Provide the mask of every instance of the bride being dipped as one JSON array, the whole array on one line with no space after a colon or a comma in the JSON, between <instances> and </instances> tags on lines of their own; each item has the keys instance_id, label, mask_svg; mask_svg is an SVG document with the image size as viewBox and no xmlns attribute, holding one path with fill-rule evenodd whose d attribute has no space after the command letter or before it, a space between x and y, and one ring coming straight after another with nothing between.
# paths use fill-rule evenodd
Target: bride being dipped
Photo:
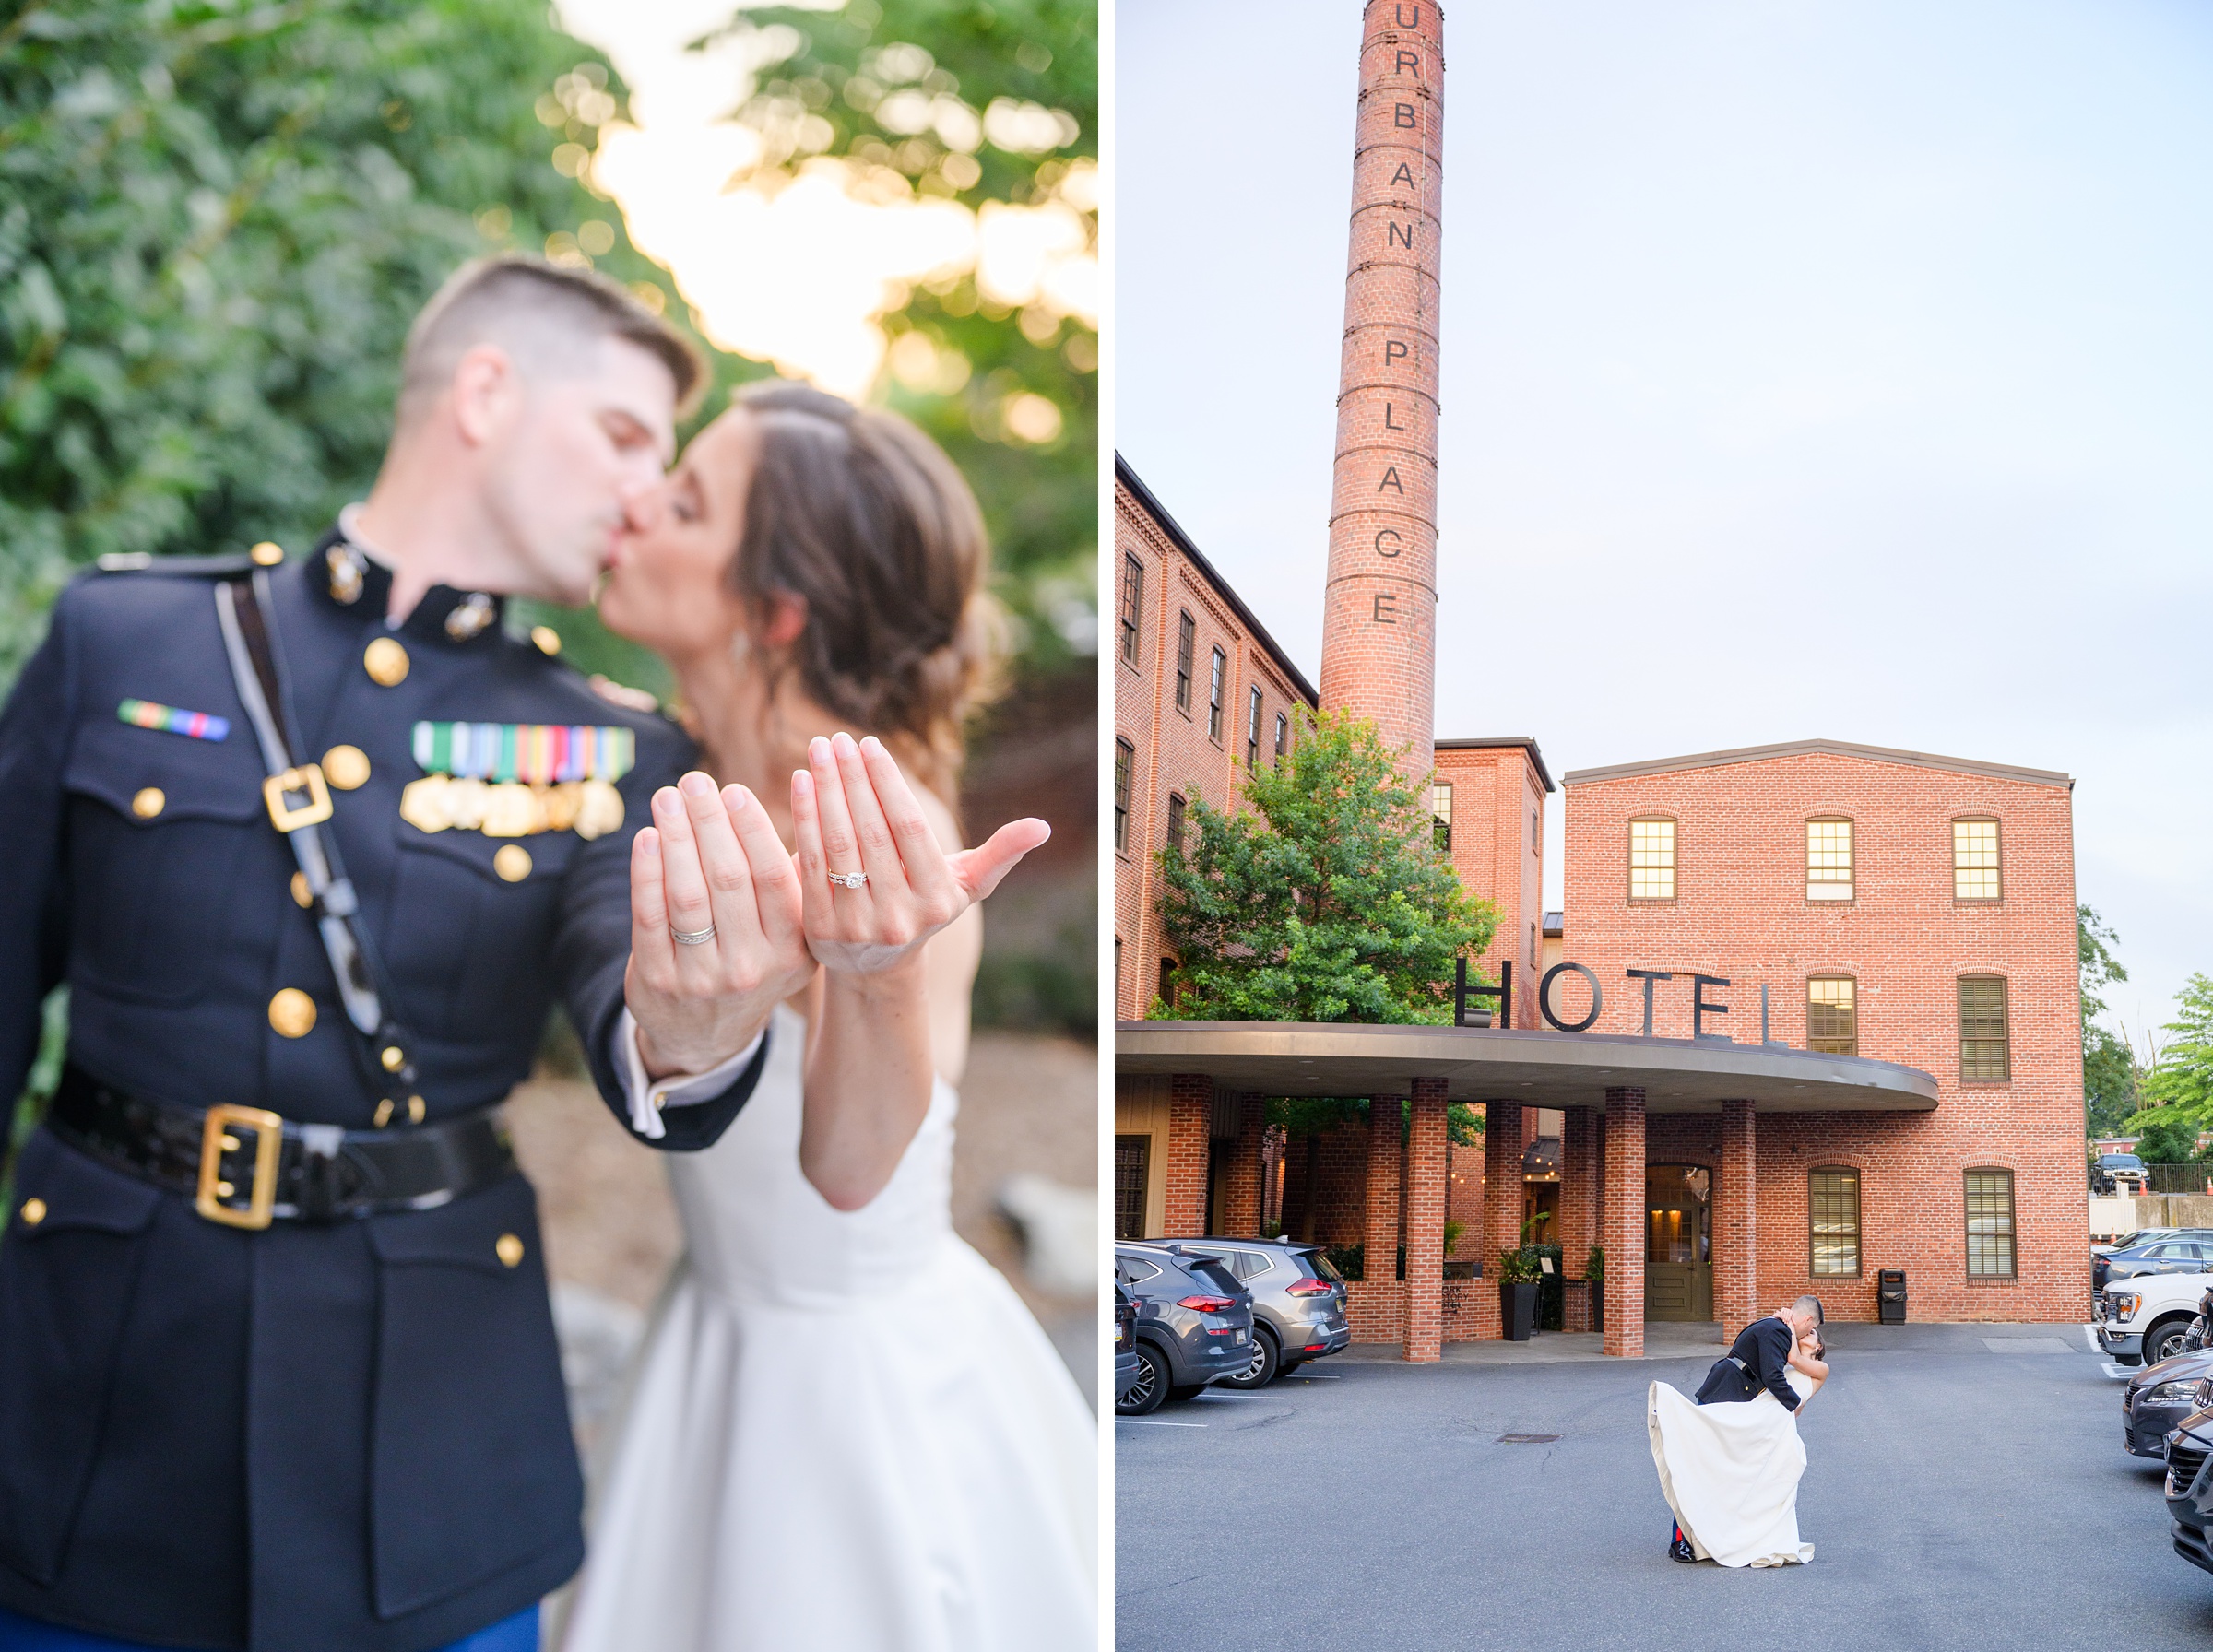
<instances>
[{"instance_id":1,"label":"bride being dipped","mask_svg":"<svg viewBox=\"0 0 2213 1652\"><path fill-rule=\"evenodd\" d=\"M1710 1558L1727 1567L1766 1567L1811 1563L1814 1546L1799 1540L1795 1493L1807 1461L1797 1418L1829 1375L1819 1332L1825 1316L1817 1297L1804 1294L1788 1306L1745 1328L1727 1354L1711 1367L1694 1401L1657 1380L1648 1389L1648 1427L1663 1494L1675 1518L1670 1557L1688 1564Z\"/></svg>"},{"instance_id":2,"label":"bride being dipped","mask_svg":"<svg viewBox=\"0 0 2213 1652\"><path fill-rule=\"evenodd\" d=\"M746 393L695 439L618 553L599 606L606 623L667 658L713 774L751 789L771 810L813 903L851 937L928 934L918 946L818 945L815 981L777 1012L769 1062L752 1099L715 1148L669 1161L689 1253L657 1313L596 1490L588 1557L562 1643L567 1652L739 1652L811 1646L920 1652L1090 1646L1095 1639L1095 1422L1042 1331L1004 1280L951 1231L949 1166L981 925L973 901L929 911L903 891L944 891L964 720L995 667L981 514L944 454L905 419L793 384ZM1045 831L1034 821L1003 829L990 849L1032 848Z\"/></svg>"}]
</instances>

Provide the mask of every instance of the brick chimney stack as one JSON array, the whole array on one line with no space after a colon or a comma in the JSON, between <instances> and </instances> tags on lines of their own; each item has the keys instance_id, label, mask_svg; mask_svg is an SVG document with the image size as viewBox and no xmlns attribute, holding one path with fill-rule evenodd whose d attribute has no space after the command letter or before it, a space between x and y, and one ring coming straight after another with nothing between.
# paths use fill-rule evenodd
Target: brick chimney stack
<instances>
[{"instance_id":1,"label":"brick chimney stack","mask_svg":"<svg viewBox=\"0 0 2213 1652\"><path fill-rule=\"evenodd\" d=\"M1408 747L1407 773L1426 773L1432 762L1436 594L1437 400L1441 204L1442 17L1433 0L1369 0L1365 14L1320 694L1324 710L1347 709L1376 721L1390 745Z\"/></svg>"}]
</instances>

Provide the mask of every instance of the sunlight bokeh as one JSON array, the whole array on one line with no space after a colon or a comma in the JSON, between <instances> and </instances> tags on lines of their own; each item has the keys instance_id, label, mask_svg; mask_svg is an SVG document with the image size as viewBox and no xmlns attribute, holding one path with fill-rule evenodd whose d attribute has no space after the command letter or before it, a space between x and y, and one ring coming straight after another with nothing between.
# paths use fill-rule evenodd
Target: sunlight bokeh
<instances>
[{"instance_id":1,"label":"sunlight bokeh","mask_svg":"<svg viewBox=\"0 0 2213 1652\"><path fill-rule=\"evenodd\" d=\"M1097 167L1086 159L1067 167L1049 198L1025 206L988 201L979 213L958 200L921 191L894 167L823 154L830 125L796 102L763 132L732 120L763 67L782 60L798 43L790 29L738 27L698 52L686 46L732 21L729 0L559 0L563 28L606 53L632 90L631 122L613 121L613 100L586 85L572 88L564 112L598 128L597 149L566 158L588 184L620 206L633 245L668 268L704 333L716 345L849 397L866 396L888 370L911 389L956 390L965 372L920 342L893 358L880 317L905 305L914 286L949 284L973 272L979 297L1036 313L1049 325L1069 317L1096 330L1099 275L1087 217L1097 206ZM888 129L930 130L947 148L945 176L959 185L958 164L987 143L1011 153L1045 155L1073 139L1065 114L1001 98L979 112L954 97L902 85L887 91L878 117ZM1008 428L1024 441L1048 440L1059 431L1059 409L1037 396L1007 407Z\"/></svg>"}]
</instances>

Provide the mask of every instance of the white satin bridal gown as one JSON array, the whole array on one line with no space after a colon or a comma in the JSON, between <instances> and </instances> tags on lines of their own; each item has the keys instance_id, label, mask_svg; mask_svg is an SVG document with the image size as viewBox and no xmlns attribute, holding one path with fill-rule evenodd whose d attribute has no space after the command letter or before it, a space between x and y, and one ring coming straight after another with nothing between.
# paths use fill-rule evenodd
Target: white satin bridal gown
<instances>
[{"instance_id":1,"label":"white satin bridal gown","mask_svg":"<svg viewBox=\"0 0 2213 1652\"><path fill-rule=\"evenodd\" d=\"M1648 1426L1663 1493L1678 1525L1699 1556L1730 1567L1766 1567L1811 1563L1815 1546L1799 1539L1794 1499L1807 1460L1795 1416L1764 1387L1749 1401L1699 1405L1663 1383L1652 1382L1648 1391ZM1812 1390L1811 1380L1793 1368L1786 1376L1802 1399Z\"/></svg>"},{"instance_id":2,"label":"white satin bridal gown","mask_svg":"<svg viewBox=\"0 0 2213 1652\"><path fill-rule=\"evenodd\" d=\"M799 1170L804 1021L779 1009L767 1067L752 1097L714 1149L667 1159L690 1251L650 1329L606 1472L597 1478L587 1559L562 1643L565 1652L991 1652L1095 1645L1095 1422L1041 1328L1002 1278L951 1230L950 1181L956 1092L939 1081L926 1120L884 1191L857 1213L834 1210Z\"/></svg>"}]
</instances>

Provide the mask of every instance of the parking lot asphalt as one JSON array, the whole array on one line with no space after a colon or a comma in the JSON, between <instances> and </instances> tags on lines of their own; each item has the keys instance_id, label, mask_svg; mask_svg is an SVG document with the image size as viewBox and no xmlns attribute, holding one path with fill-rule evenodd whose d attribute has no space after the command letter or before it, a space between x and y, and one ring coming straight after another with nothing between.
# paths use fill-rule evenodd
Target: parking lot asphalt
<instances>
[{"instance_id":1,"label":"parking lot asphalt","mask_svg":"<svg viewBox=\"0 0 2213 1652\"><path fill-rule=\"evenodd\" d=\"M1832 1379L1801 1423L1809 1460L1798 1500L1801 1536L1817 1551L1811 1565L1772 1571L1679 1565L1664 1554L1671 1516L1660 1493L1644 1419L1648 1382L1693 1390L1714 1357L1519 1365L1399 1365L1324 1361L1251 1396L1214 1393L1117 1425L1116 1645L1123 1652L1457 1646L1646 1648L1716 1640L1816 1648L2121 1647L2145 1652L2213 1645L2213 1580L2172 1552L2159 1467L2123 1450L2119 1383L2079 1326L1831 1326ZM1550 1442L1501 1443L1507 1434L1556 1434Z\"/></svg>"}]
</instances>

